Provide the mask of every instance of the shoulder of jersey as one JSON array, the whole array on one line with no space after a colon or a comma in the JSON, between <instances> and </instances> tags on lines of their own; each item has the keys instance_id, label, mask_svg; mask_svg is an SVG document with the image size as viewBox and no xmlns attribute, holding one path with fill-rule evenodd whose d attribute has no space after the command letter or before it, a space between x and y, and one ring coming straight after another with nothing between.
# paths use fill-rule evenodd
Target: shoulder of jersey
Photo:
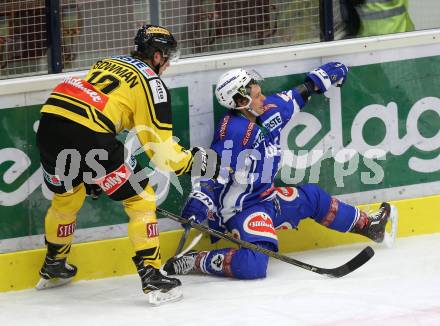
<instances>
[{"instance_id":1,"label":"shoulder of jersey","mask_svg":"<svg viewBox=\"0 0 440 326\"><path fill-rule=\"evenodd\" d=\"M257 127L254 123L250 121L245 118L228 113L220 120L217 130L217 137L221 140L232 140L235 142L239 142L243 146L247 146L251 140L252 136L256 131Z\"/></svg>"},{"instance_id":2,"label":"shoulder of jersey","mask_svg":"<svg viewBox=\"0 0 440 326\"><path fill-rule=\"evenodd\" d=\"M159 77L149 65L142 61L127 55L120 55L122 56L118 56L112 57L109 59L119 61L123 63L128 64L132 66L142 74L147 80L152 79L159 78Z\"/></svg>"}]
</instances>

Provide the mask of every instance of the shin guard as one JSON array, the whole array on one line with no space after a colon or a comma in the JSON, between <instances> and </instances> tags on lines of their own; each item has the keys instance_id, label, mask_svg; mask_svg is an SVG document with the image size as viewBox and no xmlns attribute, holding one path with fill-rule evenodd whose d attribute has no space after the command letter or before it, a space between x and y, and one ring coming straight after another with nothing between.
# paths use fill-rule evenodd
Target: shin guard
<instances>
[{"instance_id":1,"label":"shin guard","mask_svg":"<svg viewBox=\"0 0 440 326\"><path fill-rule=\"evenodd\" d=\"M145 265L150 265L158 269L161 267L161 261L159 241L159 233L156 215L155 212L156 207L154 199L154 190L148 185L144 192L145 196L141 195L136 195L123 201L125 211L129 217L128 230L128 236L138 257L142 257Z\"/></svg>"},{"instance_id":2,"label":"shin guard","mask_svg":"<svg viewBox=\"0 0 440 326\"><path fill-rule=\"evenodd\" d=\"M76 216L84 201L86 194L84 185L80 184L71 191L61 194L54 194L50 208L49 208L45 218L45 231L46 241L48 245L48 255L50 255L56 259L66 258L67 254L69 253L76 225Z\"/></svg>"}]
</instances>

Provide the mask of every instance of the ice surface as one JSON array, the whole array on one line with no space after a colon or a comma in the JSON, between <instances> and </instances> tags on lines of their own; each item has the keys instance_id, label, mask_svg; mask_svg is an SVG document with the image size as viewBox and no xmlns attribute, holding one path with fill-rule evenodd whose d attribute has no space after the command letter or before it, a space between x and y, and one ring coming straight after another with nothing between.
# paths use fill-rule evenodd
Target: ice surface
<instances>
[{"instance_id":1,"label":"ice surface","mask_svg":"<svg viewBox=\"0 0 440 326\"><path fill-rule=\"evenodd\" d=\"M170 325L176 326L191 325L221 326L270 325L358 325L440 325L440 234L399 239L393 249L387 249L372 245L377 252L373 259L358 270L340 279L333 279L300 269L283 262L271 259L267 278L263 280L243 281L206 276L182 276L184 296L182 301L157 307L148 306L145 302L145 296L141 291L138 275L91 281L81 281L65 287L43 291L28 290L0 294L0 325L5 326L23 325L70 326L124 325L128 326L145 325L151 326ZM335 267L351 259L365 245L352 245L342 247L288 254L295 258L322 267Z\"/></svg>"}]
</instances>

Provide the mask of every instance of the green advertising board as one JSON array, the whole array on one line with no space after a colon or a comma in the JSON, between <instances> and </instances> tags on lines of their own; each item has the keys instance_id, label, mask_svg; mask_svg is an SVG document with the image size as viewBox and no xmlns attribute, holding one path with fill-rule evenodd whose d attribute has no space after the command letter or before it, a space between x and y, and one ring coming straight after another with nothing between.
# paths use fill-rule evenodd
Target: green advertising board
<instances>
[{"instance_id":1,"label":"green advertising board","mask_svg":"<svg viewBox=\"0 0 440 326\"><path fill-rule=\"evenodd\" d=\"M351 67L347 83L341 88L334 88L324 96L313 96L305 109L291 120L283 132L282 145L284 166L277 177L276 184L317 183L333 195L357 194L372 191L377 192L377 202L384 193L398 200L410 187L413 192L440 181L440 100L438 96L440 87L440 56L420 58L362 65ZM48 199L49 193L44 189L35 142L36 121L39 117L39 105L25 107L0 109L0 119L2 127L0 134L0 240L42 234L44 215L50 203ZM189 122L195 113L190 108L197 103L206 107L204 112L211 111L206 117L214 121L200 120L208 126L214 126L214 122L219 120L224 111L216 102L213 93L215 81L219 74L204 80L204 74L193 74L192 79L200 79L198 86L189 82L186 86L172 88L174 131L183 146L197 145L191 135L197 133ZM112 203L106 198L102 198L97 202L87 200L78 217L78 229L120 224L126 222L126 217L120 205ZM161 206L173 212L179 212L190 186L188 178L179 179L179 186L170 181L168 195ZM265 78L263 90L267 94L292 88L303 81L304 73ZM191 90L191 87L204 87L210 98L202 98L203 92ZM195 100L191 94L201 97ZM420 190L420 196L427 193Z\"/></svg>"},{"instance_id":2,"label":"green advertising board","mask_svg":"<svg viewBox=\"0 0 440 326\"><path fill-rule=\"evenodd\" d=\"M35 105L19 108L8 108L0 110L0 120L2 127L0 134L1 143L0 156L0 239L14 238L40 234L44 234L44 217L50 204L50 193L44 185L40 166L38 149L35 140L35 133L37 129L41 105ZM127 218L120 204L114 203L106 196L101 196L97 202L88 197L78 215L77 229L87 228L118 224L127 222ZM187 88L172 88L173 121L175 128L173 134L180 139L179 143L183 146L189 147L189 125ZM177 213L182 203L182 196L189 187L190 181L188 177L179 177L180 189L170 187L166 197L163 201L162 205L169 210ZM140 161L146 165L147 161L145 157L140 157ZM66 135L66 137L74 137L74 135ZM122 142L124 135L120 135Z\"/></svg>"},{"instance_id":3,"label":"green advertising board","mask_svg":"<svg viewBox=\"0 0 440 326\"><path fill-rule=\"evenodd\" d=\"M440 101L438 97L440 88L440 57L425 58L352 67L349 80L340 91L334 89L331 99L313 99L305 111L317 120L299 118L297 123L286 131L286 142L296 155L299 151L318 152L319 161L304 169L286 168L280 176L280 180L298 182L317 182L331 193L336 195L382 189L402 187L440 181ZM310 139L300 147L297 141L303 132ZM370 160L366 153L375 151L380 154ZM348 158L343 156L352 152L356 153ZM319 128L312 122L319 122Z\"/></svg>"},{"instance_id":4,"label":"green advertising board","mask_svg":"<svg viewBox=\"0 0 440 326\"><path fill-rule=\"evenodd\" d=\"M288 184L317 183L332 194L337 195L354 193L440 181L440 90L440 56L351 67L347 83L340 89L333 88L329 97L314 95L300 114L289 123L284 130L284 147L282 142L283 155L288 158L283 161L284 165L277 176L276 184ZM304 74L284 76L264 79L263 93L268 94L288 89L303 82ZM215 102L215 120L219 120L225 109ZM370 159L365 153L379 154Z\"/></svg>"}]
</instances>

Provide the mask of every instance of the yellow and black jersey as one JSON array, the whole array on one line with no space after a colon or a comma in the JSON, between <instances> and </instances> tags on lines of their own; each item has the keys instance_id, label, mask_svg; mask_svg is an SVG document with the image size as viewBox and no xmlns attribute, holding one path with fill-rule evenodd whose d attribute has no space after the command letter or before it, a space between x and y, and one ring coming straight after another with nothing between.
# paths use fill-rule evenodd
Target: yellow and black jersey
<instances>
[{"instance_id":1,"label":"yellow and black jersey","mask_svg":"<svg viewBox=\"0 0 440 326\"><path fill-rule=\"evenodd\" d=\"M190 152L185 150L172 139L172 121L170 93L158 75L144 62L129 56L118 56L99 61L92 67L84 80L68 77L54 89L40 112L58 115L71 120L97 132L116 134L126 129L136 133L147 154L158 167L164 170L173 171L178 175L188 172L192 163L192 156Z\"/></svg>"}]
</instances>

